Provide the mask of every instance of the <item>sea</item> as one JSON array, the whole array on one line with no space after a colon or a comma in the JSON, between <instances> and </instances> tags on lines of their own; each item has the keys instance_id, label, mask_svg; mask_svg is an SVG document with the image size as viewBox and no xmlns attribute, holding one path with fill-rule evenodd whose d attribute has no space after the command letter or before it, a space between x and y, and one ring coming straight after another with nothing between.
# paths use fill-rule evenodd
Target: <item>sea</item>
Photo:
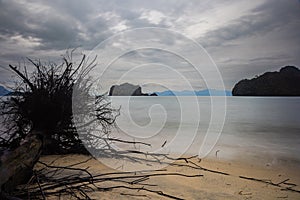
<instances>
[{"instance_id":1,"label":"sea","mask_svg":"<svg viewBox=\"0 0 300 200\"><path fill-rule=\"evenodd\" d=\"M236 161L250 163L257 165L267 166L294 165L300 167L300 97L231 97L187 96L183 97L177 96L157 96L119 97L115 96L110 98L113 108L120 108L120 116L117 117L116 124L116 128L112 129L111 137L136 142L136 144L119 143L117 142L111 146L117 150L137 150L154 153L164 153L179 156L184 156L197 155L201 158L206 158L229 161Z\"/></svg>"},{"instance_id":2,"label":"sea","mask_svg":"<svg viewBox=\"0 0 300 200\"><path fill-rule=\"evenodd\" d=\"M197 155L201 158L247 162L267 166L291 164L300 166L300 97L201 97L197 96L185 97L161 97L111 97L112 106L116 108L120 108L120 115L116 120L117 127L112 132L112 137L133 141L146 143L150 145L138 144L129 146L121 143L114 146L117 150L132 149L141 150L154 153L166 153L180 156L187 155Z\"/></svg>"}]
</instances>

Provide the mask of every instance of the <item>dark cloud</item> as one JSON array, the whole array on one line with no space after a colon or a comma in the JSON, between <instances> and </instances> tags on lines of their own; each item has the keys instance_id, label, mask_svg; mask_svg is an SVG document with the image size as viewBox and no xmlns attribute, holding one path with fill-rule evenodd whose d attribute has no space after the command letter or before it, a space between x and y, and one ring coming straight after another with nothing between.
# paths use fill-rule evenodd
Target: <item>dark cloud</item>
<instances>
[{"instance_id":1,"label":"dark cloud","mask_svg":"<svg viewBox=\"0 0 300 200\"><path fill-rule=\"evenodd\" d=\"M277 0L279 1L268 0L264 3L252 2L241 2L237 0L217 1L200 1L168 0L164 1L158 0L147 1L137 0L112 1L96 0L85 1L77 0L68 1L64 0L41 1L31 0L0 0L0 66L6 66L10 63L18 63L19 59L29 56L33 57L51 59L60 55L67 48L79 47L83 50L91 50L101 42L114 34L131 28L152 27L170 28L195 39L207 49L226 76L224 79L231 83L239 78L234 70L243 72L237 74L243 76L252 74L254 69L259 73L258 69L267 70L261 66L283 64L284 62L299 65L300 44L300 5L298 1ZM177 45L177 39L166 35L158 35L158 39L171 46ZM239 5L244 11L235 10L233 14L229 7ZM147 56L151 59L151 52L140 52L142 56ZM4 82L7 78L1 72L0 81ZM172 59L171 57L165 56L160 59ZM250 5L251 9L243 8ZM261 55L255 55L257 51ZM250 69L251 64L255 66ZM175 63L168 61L165 63ZM157 61L156 57L153 61Z\"/></svg>"},{"instance_id":2,"label":"dark cloud","mask_svg":"<svg viewBox=\"0 0 300 200\"><path fill-rule=\"evenodd\" d=\"M289 38L290 40L294 39L300 42L298 35L300 35L300 11L299 13L300 6L292 1L276 1L276 3L270 1L252 10L252 13L244 16L238 19L232 21L217 29L209 31L202 37L198 39L202 45L206 47L217 46L224 45L229 42L236 39L254 36L258 37L271 32L276 31L282 27L289 29L293 35L298 37Z\"/></svg>"},{"instance_id":3,"label":"dark cloud","mask_svg":"<svg viewBox=\"0 0 300 200\"><path fill-rule=\"evenodd\" d=\"M10 1L1 0L0 3L0 28L1 34L8 35L18 34L20 31L25 32L29 29L25 23L25 20L27 17L21 6Z\"/></svg>"}]
</instances>

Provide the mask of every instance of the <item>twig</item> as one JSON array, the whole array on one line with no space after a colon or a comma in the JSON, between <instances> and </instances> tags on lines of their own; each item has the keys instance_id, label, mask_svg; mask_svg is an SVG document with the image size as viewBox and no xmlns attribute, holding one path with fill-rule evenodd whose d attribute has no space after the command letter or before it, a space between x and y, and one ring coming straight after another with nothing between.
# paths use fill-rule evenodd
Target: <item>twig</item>
<instances>
[{"instance_id":1,"label":"twig","mask_svg":"<svg viewBox=\"0 0 300 200\"><path fill-rule=\"evenodd\" d=\"M36 180L41 192L43 199L46 200L46 198L43 190L41 186L39 181L39 177L37 176L35 172L34 171L34 175L36 179Z\"/></svg>"},{"instance_id":2,"label":"twig","mask_svg":"<svg viewBox=\"0 0 300 200\"><path fill-rule=\"evenodd\" d=\"M137 197L147 197L147 195L131 194L124 193L120 193L120 195L128 196Z\"/></svg>"},{"instance_id":3,"label":"twig","mask_svg":"<svg viewBox=\"0 0 300 200\"><path fill-rule=\"evenodd\" d=\"M64 169L77 171L81 171L87 173L89 176L91 181L93 181L93 176L88 170L79 168L64 167L60 166L52 166L48 165L45 163L41 161L38 161L38 163L40 163L48 167L49 168Z\"/></svg>"},{"instance_id":4,"label":"twig","mask_svg":"<svg viewBox=\"0 0 300 200\"><path fill-rule=\"evenodd\" d=\"M300 190L297 190L290 187L285 187L281 185L279 185L283 183L286 184L285 182L289 180L285 180L281 182L277 183L273 183L272 181L268 180L259 179L251 177L241 176L238 177L240 178L250 180L264 183L269 184L273 186L275 186L281 188L281 190L285 190L294 192L299 193L300 193Z\"/></svg>"}]
</instances>

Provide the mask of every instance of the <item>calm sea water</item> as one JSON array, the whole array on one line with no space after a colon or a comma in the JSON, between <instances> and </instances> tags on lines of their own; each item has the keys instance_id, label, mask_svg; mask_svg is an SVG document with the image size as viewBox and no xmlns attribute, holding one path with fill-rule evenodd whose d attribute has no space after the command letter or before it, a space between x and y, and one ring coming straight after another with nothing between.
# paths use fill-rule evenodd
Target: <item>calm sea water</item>
<instances>
[{"instance_id":1,"label":"calm sea water","mask_svg":"<svg viewBox=\"0 0 300 200\"><path fill-rule=\"evenodd\" d=\"M263 165L272 165L288 163L296 164L300 164L300 98L296 97L291 98L279 97L227 97L225 103L223 97L214 97L213 105L210 97L183 97L179 98L173 97L112 97L113 106L121 106L121 115L117 120L118 130L113 133L114 137L151 143L152 147L135 146L134 148L142 149L147 151L180 154L198 154L203 157L208 156L215 159L236 160L236 159ZM223 124L222 120L224 116L223 105L225 105L226 113ZM116 148L128 148L121 145Z\"/></svg>"},{"instance_id":2,"label":"calm sea water","mask_svg":"<svg viewBox=\"0 0 300 200\"><path fill-rule=\"evenodd\" d=\"M139 141L151 144L151 147L140 145L129 146L122 144L115 145L115 148L122 149L126 149L130 148L153 152L177 154L197 154L202 157L207 156L214 159L235 160L249 162L257 164L266 165L294 164L300 167L300 97L226 97L226 103L222 97L214 97L214 101L209 97L111 97L113 107L121 106L121 114L117 119L117 125L120 129L114 129L112 133L113 137L130 140ZM226 112L222 112L224 107Z\"/></svg>"}]
</instances>

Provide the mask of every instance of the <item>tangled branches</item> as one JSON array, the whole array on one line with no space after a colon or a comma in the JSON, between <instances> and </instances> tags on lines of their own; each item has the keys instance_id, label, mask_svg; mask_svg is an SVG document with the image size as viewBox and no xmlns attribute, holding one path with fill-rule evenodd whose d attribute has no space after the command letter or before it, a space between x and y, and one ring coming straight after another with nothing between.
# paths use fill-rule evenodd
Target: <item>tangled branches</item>
<instances>
[{"instance_id":1,"label":"tangled branches","mask_svg":"<svg viewBox=\"0 0 300 200\"><path fill-rule=\"evenodd\" d=\"M89 73L96 65L96 58L90 61L84 54L78 64L73 61L73 51L66 54L63 58L63 62L59 65L52 63L43 63L39 60L27 59L34 69L30 74L28 71L28 66L20 67L9 65L10 69L18 76L19 80L14 89L14 96L6 97L1 103L1 115L4 116L4 124L6 128L5 132L1 133L0 146L3 149L13 149L19 146L20 142L34 129L43 133L44 143L43 154L87 153L79 137L73 121L74 117L72 110L72 96L75 91L82 101L78 101L79 105L76 105L76 109L86 109L94 112L90 115L91 121L97 123L98 127L100 126L103 133L108 133L111 127L114 125L115 119L118 114L118 109L111 108L110 104L103 95L92 96L91 89L92 84L90 80ZM91 101L92 98L93 105L87 105L87 101Z\"/></svg>"},{"instance_id":2,"label":"tangled branches","mask_svg":"<svg viewBox=\"0 0 300 200\"><path fill-rule=\"evenodd\" d=\"M45 199L49 197L58 197L64 199L101 199L107 191L111 193L107 196L111 196L113 191L116 198L122 198L122 196L137 197L144 199L152 198L181 199L185 197L174 191L166 189L162 189L160 181L154 181L162 178L164 179L170 176L174 177L199 179L208 174L216 174L220 176L234 177L240 179L257 182L284 190L299 193L300 191L292 188L296 184L288 183L289 179L274 183L270 180L261 179L242 176L238 176L202 167L199 160L195 156L173 159L172 157L166 156L163 162L167 163L170 167L161 169L153 170L125 171L120 171L108 169L103 166L93 158L84 156L73 155L69 158L68 165L61 162L69 157L57 156L44 157L44 159L38 163L32 178L27 184L20 187L12 195L22 198L39 199ZM178 171L178 167L187 169Z\"/></svg>"},{"instance_id":3,"label":"tangled branches","mask_svg":"<svg viewBox=\"0 0 300 200\"><path fill-rule=\"evenodd\" d=\"M92 173L86 168L81 166L94 159L91 157L80 162L65 166L53 165L58 158L49 163L39 161L38 166L34 173L34 175L28 184L18 188L13 195L22 198L26 197L32 199L45 199L48 197L53 196L78 199L91 199L91 193L100 192L105 192L114 190L118 190L120 191L119 195L146 197L150 194L152 194L172 199L183 199L181 198L167 193L158 189L159 186L148 181L153 177L177 176L181 177L194 178L201 177L204 176L198 173L192 174L187 174L169 171L165 169L151 170L129 171L122 172L116 171L111 171L104 173ZM181 165L187 167L192 167L197 169L201 169L199 165L198 167L192 165L190 161L193 157L185 158L186 162ZM175 163L169 162L170 165L176 165ZM130 191L134 191L134 193L130 193Z\"/></svg>"}]
</instances>

